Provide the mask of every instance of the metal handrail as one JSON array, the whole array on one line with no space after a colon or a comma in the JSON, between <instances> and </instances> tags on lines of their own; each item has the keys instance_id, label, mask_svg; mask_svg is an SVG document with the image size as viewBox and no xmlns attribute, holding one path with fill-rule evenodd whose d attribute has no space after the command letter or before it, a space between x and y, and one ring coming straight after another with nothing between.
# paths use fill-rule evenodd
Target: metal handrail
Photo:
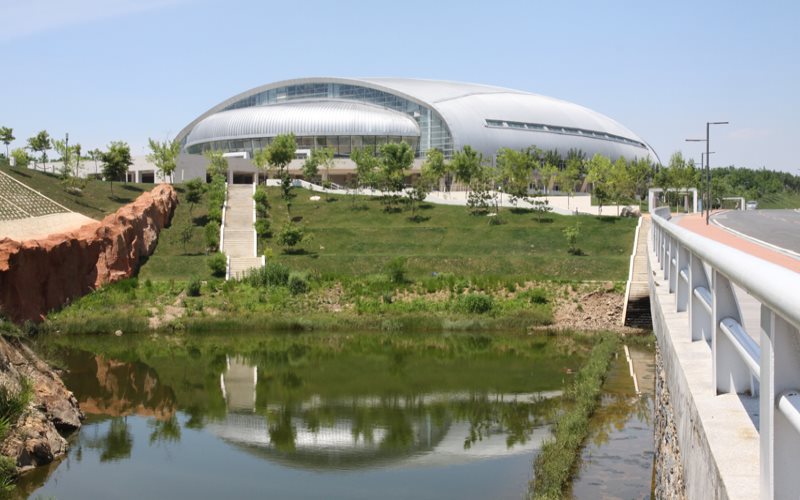
<instances>
[{"instance_id":1,"label":"metal handrail","mask_svg":"<svg viewBox=\"0 0 800 500\"><path fill-rule=\"evenodd\" d=\"M684 228L671 223L662 215L663 209L657 209L653 212L652 221L662 230L678 240L704 262L724 275L762 303L781 316L796 328L800 328L800 275L794 272L796 279L785 279L790 270L731 247L726 246Z\"/></svg>"}]
</instances>

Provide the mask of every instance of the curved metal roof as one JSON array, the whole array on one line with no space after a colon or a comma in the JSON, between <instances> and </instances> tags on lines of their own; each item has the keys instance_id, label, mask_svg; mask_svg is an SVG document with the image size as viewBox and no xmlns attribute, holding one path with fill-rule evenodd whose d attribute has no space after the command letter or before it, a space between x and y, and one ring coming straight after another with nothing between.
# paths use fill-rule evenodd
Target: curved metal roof
<instances>
[{"instance_id":1,"label":"curved metal roof","mask_svg":"<svg viewBox=\"0 0 800 500\"><path fill-rule=\"evenodd\" d=\"M499 147L522 148L535 145L543 149L557 149L564 152L571 148L581 149L590 156L599 153L615 158L619 156L630 158L652 155L658 158L654 151L638 136L629 129L607 116L571 102L522 91L486 85L456 82L400 78L341 78L317 77L281 81L255 88L235 96L217 105L190 124L178 136L179 140L194 131L194 127L233 103L267 90L292 85L312 83L336 83L362 86L384 91L410 100L428 108L440 116L450 129L455 150L467 144L489 156L494 155ZM595 135L586 135L555 132L551 129L534 130L515 128L496 128L487 126L487 120L529 123L599 132ZM603 137L605 133L645 145L644 147ZM314 119L326 120L321 114Z\"/></svg>"},{"instance_id":2,"label":"curved metal roof","mask_svg":"<svg viewBox=\"0 0 800 500\"><path fill-rule=\"evenodd\" d=\"M352 101L326 101L301 101L236 109L212 114L206 117L194 126L187 138L186 146L217 140L271 137L284 133L291 132L298 136L349 135L420 136L419 126L414 119L401 113L375 106Z\"/></svg>"}]
</instances>

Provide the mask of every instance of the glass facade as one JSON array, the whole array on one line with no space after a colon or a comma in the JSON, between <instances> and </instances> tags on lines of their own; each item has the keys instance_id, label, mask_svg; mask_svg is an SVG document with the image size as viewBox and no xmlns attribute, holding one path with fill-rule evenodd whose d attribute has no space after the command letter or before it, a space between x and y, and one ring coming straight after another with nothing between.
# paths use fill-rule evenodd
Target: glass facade
<instances>
[{"instance_id":1,"label":"glass facade","mask_svg":"<svg viewBox=\"0 0 800 500\"><path fill-rule=\"evenodd\" d=\"M492 128L509 128L525 130L579 136L622 143L635 146L645 149L648 149L644 143L620 136L599 131L534 123L527 123L504 120L487 119L485 122L487 127Z\"/></svg>"},{"instance_id":2,"label":"glass facade","mask_svg":"<svg viewBox=\"0 0 800 500\"><path fill-rule=\"evenodd\" d=\"M296 138L297 150L309 150L317 148L332 147L336 157L349 157L353 148L366 148L375 153L377 148L386 143L392 143L407 142L414 150L419 151L420 138L415 136L305 136ZM261 138L238 140L224 140L192 145L186 150L190 154L201 154L209 150L220 150L224 152L247 152L252 159L254 152L267 147L273 139L272 137Z\"/></svg>"},{"instance_id":3,"label":"glass facade","mask_svg":"<svg viewBox=\"0 0 800 500\"><path fill-rule=\"evenodd\" d=\"M429 108L387 92L357 85L333 83L306 83L286 86L267 90L250 96L227 106L223 111L241 108L274 104L297 100L334 99L351 100L380 106L409 115L420 125L420 137L412 142L410 138L384 137L380 138L380 143L397 142L402 139L414 146L418 156L424 156L429 149L436 148L442 151L449 158L453 152L453 143L449 129L442 119ZM345 156L350 155L341 151L348 151L355 146L353 137L341 147L335 137L329 136L325 138L326 144L333 137L338 155ZM197 145L188 149L190 153L197 151L201 146ZM219 141L224 144L229 141Z\"/></svg>"}]
</instances>

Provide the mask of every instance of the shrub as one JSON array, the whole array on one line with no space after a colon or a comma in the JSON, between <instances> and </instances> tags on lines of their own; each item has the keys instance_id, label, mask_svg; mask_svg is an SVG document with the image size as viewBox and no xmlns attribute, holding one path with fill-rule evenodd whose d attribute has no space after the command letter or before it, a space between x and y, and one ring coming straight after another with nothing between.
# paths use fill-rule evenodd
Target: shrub
<instances>
[{"instance_id":1,"label":"shrub","mask_svg":"<svg viewBox=\"0 0 800 500\"><path fill-rule=\"evenodd\" d=\"M574 226L567 227L563 229L563 234L564 234L568 244L568 253L575 255L582 255L582 251L577 245L578 239L580 235L580 223L576 222Z\"/></svg>"},{"instance_id":2,"label":"shrub","mask_svg":"<svg viewBox=\"0 0 800 500\"><path fill-rule=\"evenodd\" d=\"M256 206L256 210L259 216L266 217L270 207L267 192L265 186L259 185L256 190L253 196Z\"/></svg>"},{"instance_id":3,"label":"shrub","mask_svg":"<svg viewBox=\"0 0 800 500\"><path fill-rule=\"evenodd\" d=\"M208 210L208 219L215 222L219 225L222 221L222 211L221 207L217 206L211 206Z\"/></svg>"},{"instance_id":4,"label":"shrub","mask_svg":"<svg viewBox=\"0 0 800 500\"><path fill-rule=\"evenodd\" d=\"M476 314L482 314L491 311L494 306L494 301L490 296L479 293L470 293L459 297L457 302L457 306L462 312Z\"/></svg>"},{"instance_id":5,"label":"shrub","mask_svg":"<svg viewBox=\"0 0 800 500\"><path fill-rule=\"evenodd\" d=\"M200 296L201 288L201 283L200 279L196 277L192 277L187 284L186 289L187 295L194 297Z\"/></svg>"},{"instance_id":6,"label":"shrub","mask_svg":"<svg viewBox=\"0 0 800 500\"><path fill-rule=\"evenodd\" d=\"M268 237L270 234L270 220L261 218L263 219L258 219L255 223L255 229L257 234L261 237Z\"/></svg>"},{"instance_id":7,"label":"shrub","mask_svg":"<svg viewBox=\"0 0 800 500\"><path fill-rule=\"evenodd\" d=\"M293 272L288 275L288 287L290 291L293 295L297 295L302 294L307 292L310 288L307 276L305 273Z\"/></svg>"},{"instance_id":8,"label":"shrub","mask_svg":"<svg viewBox=\"0 0 800 500\"><path fill-rule=\"evenodd\" d=\"M291 222L290 222L282 227L277 239L278 243L290 249L301 243L305 235L303 228Z\"/></svg>"},{"instance_id":9,"label":"shrub","mask_svg":"<svg viewBox=\"0 0 800 500\"><path fill-rule=\"evenodd\" d=\"M406 279L406 258L402 257L396 257L387 263L384 269L391 282L398 284L404 283Z\"/></svg>"},{"instance_id":10,"label":"shrub","mask_svg":"<svg viewBox=\"0 0 800 500\"><path fill-rule=\"evenodd\" d=\"M222 253L219 252L212 255L208 258L207 263L211 271L213 276L218 277L224 277L226 273L227 267L227 261L226 256Z\"/></svg>"},{"instance_id":11,"label":"shrub","mask_svg":"<svg viewBox=\"0 0 800 500\"><path fill-rule=\"evenodd\" d=\"M215 220L211 220L205 225L204 232L206 247L208 250L216 252L218 250L220 242L220 223Z\"/></svg>"},{"instance_id":12,"label":"shrub","mask_svg":"<svg viewBox=\"0 0 800 500\"><path fill-rule=\"evenodd\" d=\"M518 298L528 301L533 304L547 304L549 301L547 293L544 289L540 288L536 288L519 293Z\"/></svg>"}]
</instances>

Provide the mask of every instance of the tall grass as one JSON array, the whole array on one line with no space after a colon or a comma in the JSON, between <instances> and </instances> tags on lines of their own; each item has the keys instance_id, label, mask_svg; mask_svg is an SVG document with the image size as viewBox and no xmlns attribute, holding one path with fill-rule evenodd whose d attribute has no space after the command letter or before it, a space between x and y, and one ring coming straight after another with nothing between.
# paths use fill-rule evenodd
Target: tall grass
<instances>
[{"instance_id":1,"label":"tall grass","mask_svg":"<svg viewBox=\"0 0 800 500\"><path fill-rule=\"evenodd\" d=\"M618 336L611 334L603 334L596 343L586 363L578 372L573 383L565 392L564 399L568 406L564 413L560 415L554 429L554 437L544 444L534 463L534 478L529 487L529 499L563 499L563 493L571 478L579 456L581 447L589 432L589 420L599 404L602 386L607 375L610 362L619 345Z\"/></svg>"}]
</instances>

